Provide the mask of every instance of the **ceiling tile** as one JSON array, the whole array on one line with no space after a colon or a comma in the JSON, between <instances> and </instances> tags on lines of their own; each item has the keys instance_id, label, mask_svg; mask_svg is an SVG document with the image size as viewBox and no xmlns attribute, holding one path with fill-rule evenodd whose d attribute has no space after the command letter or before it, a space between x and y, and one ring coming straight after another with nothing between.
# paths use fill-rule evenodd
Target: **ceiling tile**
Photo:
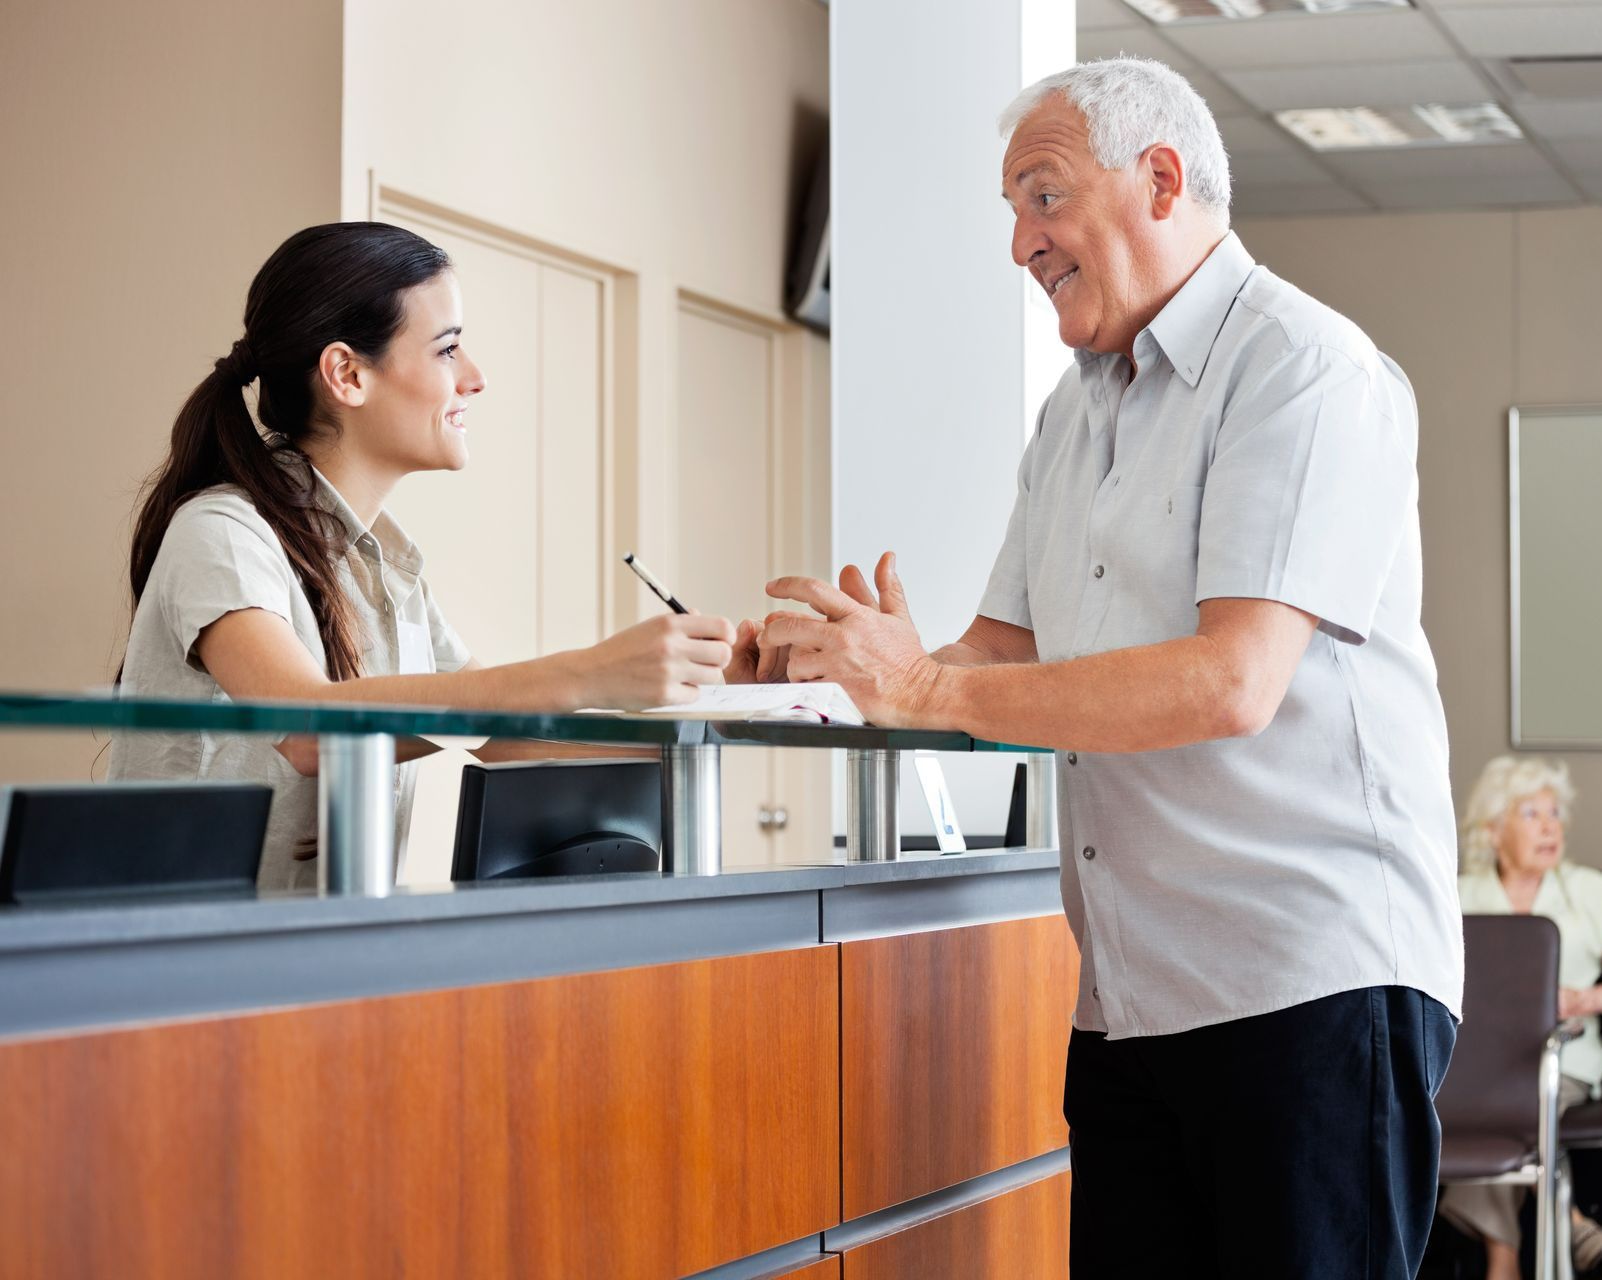
<instances>
[{"instance_id":1,"label":"ceiling tile","mask_svg":"<svg viewBox=\"0 0 1602 1280\"><path fill-rule=\"evenodd\" d=\"M1219 78L1191 64L1181 72L1206 103L1214 114L1242 114L1250 112L1251 107Z\"/></svg>"},{"instance_id":2,"label":"ceiling tile","mask_svg":"<svg viewBox=\"0 0 1602 1280\"><path fill-rule=\"evenodd\" d=\"M1590 172L1583 172L1576 174L1576 180L1587 195L1593 202L1602 203L1602 169Z\"/></svg>"},{"instance_id":3,"label":"ceiling tile","mask_svg":"<svg viewBox=\"0 0 1602 1280\"><path fill-rule=\"evenodd\" d=\"M1304 214L1357 211L1371 207L1361 196L1333 182L1326 182L1318 184L1262 185L1236 191L1230 212L1236 217L1283 214Z\"/></svg>"},{"instance_id":4,"label":"ceiling tile","mask_svg":"<svg viewBox=\"0 0 1602 1280\"><path fill-rule=\"evenodd\" d=\"M1221 73L1226 82L1251 104L1265 111L1302 107L1367 106L1404 106L1417 103L1441 103L1458 104L1486 100L1492 92L1467 64L1461 61L1436 61L1428 62L1385 62L1318 67L1241 69Z\"/></svg>"},{"instance_id":5,"label":"ceiling tile","mask_svg":"<svg viewBox=\"0 0 1602 1280\"><path fill-rule=\"evenodd\" d=\"M1581 202L1573 190L1554 172L1549 179L1498 179L1464 178L1372 184L1362 184L1361 190L1384 209L1436 209L1504 207L1524 205L1573 205Z\"/></svg>"},{"instance_id":6,"label":"ceiling tile","mask_svg":"<svg viewBox=\"0 0 1602 1280\"><path fill-rule=\"evenodd\" d=\"M1153 27L1126 25L1121 27L1079 31L1077 41L1077 57L1080 62L1126 55L1156 59L1183 73L1196 65L1169 43Z\"/></svg>"},{"instance_id":7,"label":"ceiling tile","mask_svg":"<svg viewBox=\"0 0 1602 1280\"><path fill-rule=\"evenodd\" d=\"M1562 163L1577 175L1602 175L1602 139L1557 142L1553 144L1552 149Z\"/></svg>"},{"instance_id":8,"label":"ceiling tile","mask_svg":"<svg viewBox=\"0 0 1602 1280\"><path fill-rule=\"evenodd\" d=\"M1526 3L1495 8L1470 8L1442 10L1439 18L1475 57L1547 56L1602 53L1602 5L1558 5L1543 3Z\"/></svg>"},{"instance_id":9,"label":"ceiling tile","mask_svg":"<svg viewBox=\"0 0 1602 1280\"><path fill-rule=\"evenodd\" d=\"M1539 180L1556 176L1555 171L1544 157L1532 147L1521 143L1509 144L1423 146L1324 152L1321 157L1336 173L1353 182L1376 184L1479 178Z\"/></svg>"},{"instance_id":10,"label":"ceiling tile","mask_svg":"<svg viewBox=\"0 0 1602 1280\"><path fill-rule=\"evenodd\" d=\"M1512 104L1512 111L1529 130L1545 138L1557 140L1568 139L1602 138L1602 101L1578 101L1548 102L1515 99Z\"/></svg>"},{"instance_id":11,"label":"ceiling tile","mask_svg":"<svg viewBox=\"0 0 1602 1280\"><path fill-rule=\"evenodd\" d=\"M1129 26L1135 15L1121 0L1076 0L1074 18L1077 29L1081 31L1108 27Z\"/></svg>"},{"instance_id":12,"label":"ceiling tile","mask_svg":"<svg viewBox=\"0 0 1602 1280\"><path fill-rule=\"evenodd\" d=\"M1390 61L1449 60L1456 53L1421 12L1400 9L1393 12L1338 14L1313 17L1302 15L1274 16L1241 21L1176 25L1165 28L1163 35L1184 53L1214 70Z\"/></svg>"},{"instance_id":13,"label":"ceiling tile","mask_svg":"<svg viewBox=\"0 0 1602 1280\"><path fill-rule=\"evenodd\" d=\"M1284 152L1241 151L1230 154L1229 161L1233 183L1243 188L1264 184L1288 185L1293 184L1312 184L1330 181L1330 175L1304 152L1292 150Z\"/></svg>"},{"instance_id":14,"label":"ceiling tile","mask_svg":"<svg viewBox=\"0 0 1602 1280\"><path fill-rule=\"evenodd\" d=\"M1217 117L1216 121L1227 149L1232 155L1238 152L1270 152L1301 151L1301 145L1276 124L1253 115L1226 115Z\"/></svg>"}]
</instances>

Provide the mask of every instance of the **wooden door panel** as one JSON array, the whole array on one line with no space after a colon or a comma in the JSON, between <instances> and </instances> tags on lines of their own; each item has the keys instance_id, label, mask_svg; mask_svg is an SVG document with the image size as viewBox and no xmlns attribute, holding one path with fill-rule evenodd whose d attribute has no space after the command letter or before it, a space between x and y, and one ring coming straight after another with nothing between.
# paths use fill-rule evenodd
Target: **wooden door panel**
<instances>
[{"instance_id":1,"label":"wooden door panel","mask_svg":"<svg viewBox=\"0 0 1602 1280\"><path fill-rule=\"evenodd\" d=\"M1066 1171L854 1248L842 1254L842 1280L973 1280L1004 1277L1034 1280L1068 1280L1070 1174Z\"/></svg>"},{"instance_id":2,"label":"wooden door panel","mask_svg":"<svg viewBox=\"0 0 1602 1280\"><path fill-rule=\"evenodd\" d=\"M842 1017L843 1219L855 1218L1067 1145L1068 1133L1061 1111L1062 1079L1079 961L1064 918L1056 915L841 944Z\"/></svg>"},{"instance_id":3,"label":"wooden door panel","mask_svg":"<svg viewBox=\"0 0 1602 1280\"><path fill-rule=\"evenodd\" d=\"M0 1044L0 1226L11 1280L110 1276L170 1280L304 1276L655 1280L705 1269L822 1230L838 1221L837 949L821 947Z\"/></svg>"}]
</instances>

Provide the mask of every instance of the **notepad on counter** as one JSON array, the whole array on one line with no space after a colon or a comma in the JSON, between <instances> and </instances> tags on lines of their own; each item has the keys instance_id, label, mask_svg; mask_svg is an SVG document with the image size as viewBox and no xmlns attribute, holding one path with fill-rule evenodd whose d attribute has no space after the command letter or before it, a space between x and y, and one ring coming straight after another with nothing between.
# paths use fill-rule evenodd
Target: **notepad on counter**
<instances>
[{"instance_id":1,"label":"notepad on counter","mask_svg":"<svg viewBox=\"0 0 1602 1280\"><path fill-rule=\"evenodd\" d=\"M815 723L859 726L865 724L865 718L842 687L835 683L814 682L797 684L770 684L700 685L697 699L688 703L652 708L642 714L674 719L721 721L761 721Z\"/></svg>"}]
</instances>

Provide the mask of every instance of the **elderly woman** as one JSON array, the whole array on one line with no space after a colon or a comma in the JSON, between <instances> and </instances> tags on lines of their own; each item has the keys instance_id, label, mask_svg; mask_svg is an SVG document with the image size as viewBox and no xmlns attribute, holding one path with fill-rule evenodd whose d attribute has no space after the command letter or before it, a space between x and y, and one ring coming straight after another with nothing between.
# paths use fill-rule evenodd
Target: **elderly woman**
<instances>
[{"instance_id":1,"label":"elderly woman","mask_svg":"<svg viewBox=\"0 0 1602 1280\"><path fill-rule=\"evenodd\" d=\"M1595 1095L1602 1077L1602 1041L1596 1017L1602 1010L1602 987L1596 981L1602 968L1602 871L1564 862L1565 833L1574 794L1566 765L1531 757L1501 756L1487 763L1471 794L1462 828L1460 895L1464 914L1534 914L1553 919L1561 933L1559 1016L1584 1019L1582 1035L1563 1048L1561 1105L1566 1109ZM1518 1211L1526 1189L1513 1186L1451 1185L1441 1195L1440 1212L1456 1225L1483 1238L1487 1251L1487 1280L1518 1280ZM1602 1227L1575 1213L1574 1250L1576 1266L1588 1271L1602 1261Z\"/></svg>"}]
</instances>

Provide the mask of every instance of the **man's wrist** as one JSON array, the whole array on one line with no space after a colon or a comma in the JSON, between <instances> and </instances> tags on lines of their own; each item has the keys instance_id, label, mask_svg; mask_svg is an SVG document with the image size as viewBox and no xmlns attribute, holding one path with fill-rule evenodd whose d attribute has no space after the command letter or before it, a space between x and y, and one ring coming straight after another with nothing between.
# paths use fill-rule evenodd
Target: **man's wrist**
<instances>
[{"instance_id":1,"label":"man's wrist","mask_svg":"<svg viewBox=\"0 0 1602 1280\"><path fill-rule=\"evenodd\" d=\"M942 663L931 654L920 663L915 679L916 692L909 708L913 727L923 729L960 729L956 702L962 680L967 671L965 667Z\"/></svg>"}]
</instances>

